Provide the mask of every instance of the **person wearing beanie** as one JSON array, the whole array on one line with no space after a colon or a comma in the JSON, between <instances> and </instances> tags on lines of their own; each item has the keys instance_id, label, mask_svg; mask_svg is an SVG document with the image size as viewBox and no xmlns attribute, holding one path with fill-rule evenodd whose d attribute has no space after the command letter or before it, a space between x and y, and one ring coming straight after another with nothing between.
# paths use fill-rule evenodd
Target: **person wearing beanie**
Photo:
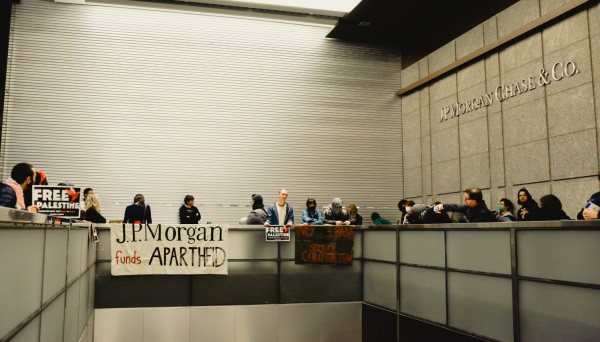
<instances>
[{"instance_id":1,"label":"person wearing beanie","mask_svg":"<svg viewBox=\"0 0 600 342\"><path fill-rule=\"evenodd\" d=\"M317 208L317 204L315 198L308 198L306 204L307 208L303 211L302 220L302 224L320 225L324 224L323 223L323 217L321 212Z\"/></svg>"},{"instance_id":2,"label":"person wearing beanie","mask_svg":"<svg viewBox=\"0 0 600 342\"><path fill-rule=\"evenodd\" d=\"M184 204L180 207L179 212L179 216L180 224L198 224L201 219L201 215L197 207L194 206L194 202L195 200L194 196L188 194L184 198Z\"/></svg>"},{"instance_id":3,"label":"person wearing beanie","mask_svg":"<svg viewBox=\"0 0 600 342\"><path fill-rule=\"evenodd\" d=\"M264 224L267 219L267 213L264 208L263 197L258 194L253 194L251 198L252 210L249 214L245 220L245 224L251 225L258 224Z\"/></svg>"},{"instance_id":4,"label":"person wearing beanie","mask_svg":"<svg viewBox=\"0 0 600 342\"><path fill-rule=\"evenodd\" d=\"M355 224L355 219L352 219L347 211L344 208L343 210L342 201L340 198L334 198L329 206L326 210L324 214L324 224L347 225Z\"/></svg>"}]
</instances>

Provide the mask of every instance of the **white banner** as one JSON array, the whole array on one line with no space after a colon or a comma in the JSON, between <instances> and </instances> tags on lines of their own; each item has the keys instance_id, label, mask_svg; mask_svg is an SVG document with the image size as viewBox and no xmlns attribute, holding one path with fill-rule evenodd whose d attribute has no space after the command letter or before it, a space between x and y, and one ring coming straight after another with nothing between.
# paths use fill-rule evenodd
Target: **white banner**
<instances>
[{"instance_id":1,"label":"white banner","mask_svg":"<svg viewBox=\"0 0 600 342\"><path fill-rule=\"evenodd\" d=\"M112 276L129 275L170 274L176 275L187 274L217 274L224 275L228 274L227 257L227 241L228 231L227 227L198 225L138 224L111 224L111 272Z\"/></svg>"}]
</instances>

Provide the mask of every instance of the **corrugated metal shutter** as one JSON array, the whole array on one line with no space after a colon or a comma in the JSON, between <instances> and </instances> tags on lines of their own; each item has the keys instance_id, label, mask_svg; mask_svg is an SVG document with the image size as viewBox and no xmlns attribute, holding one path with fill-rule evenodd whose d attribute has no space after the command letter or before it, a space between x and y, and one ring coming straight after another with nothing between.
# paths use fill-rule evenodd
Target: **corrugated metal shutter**
<instances>
[{"instance_id":1,"label":"corrugated metal shutter","mask_svg":"<svg viewBox=\"0 0 600 342\"><path fill-rule=\"evenodd\" d=\"M143 193L152 207L154 222L174 223L185 194L193 194L205 221L233 224L248 213L250 194L260 193L272 204L280 187L286 188L299 217L307 196L315 196L320 206L328 203L332 197L340 196L346 204L356 202L366 220L375 208L392 220L397 216L396 202L403 194L400 100L394 94L400 83L400 53L325 39L330 27L184 12L121 7L61 4L38 0L23 0L16 8L8 104L4 176L9 175L12 165L26 160L47 173L51 184L69 180L82 187L93 187L102 200L102 212L108 219L122 219L124 207L132 202L135 193Z\"/></svg>"}]
</instances>

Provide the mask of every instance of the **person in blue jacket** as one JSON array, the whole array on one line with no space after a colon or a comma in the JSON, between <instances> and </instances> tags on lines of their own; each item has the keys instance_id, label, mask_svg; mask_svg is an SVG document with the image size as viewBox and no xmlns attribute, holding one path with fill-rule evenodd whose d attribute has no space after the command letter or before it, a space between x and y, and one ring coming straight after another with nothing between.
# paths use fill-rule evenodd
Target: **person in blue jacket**
<instances>
[{"instance_id":1,"label":"person in blue jacket","mask_svg":"<svg viewBox=\"0 0 600 342\"><path fill-rule=\"evenodd\" d=\"M288 191L285 189L280 189L278 196L278 201L268 208L267 213L267 220L264 224L265 228L271 225L292 226L294 222L294 212L292 206L286 202L288 197Z\"/></svg>"},{"instance_id":2,"label":"person in blue jacket","mask_svg":"<svg viewBox=\"0 0 600 342\"><path fill-rule=\"evenodd\" d=\"M308 198L306 204L307 208L303 211L302 218L302 224L320 225L324 224L323 223L323 217L321 212L317 208L317 204L315 198Z\"/></svg>"}]
</instances>

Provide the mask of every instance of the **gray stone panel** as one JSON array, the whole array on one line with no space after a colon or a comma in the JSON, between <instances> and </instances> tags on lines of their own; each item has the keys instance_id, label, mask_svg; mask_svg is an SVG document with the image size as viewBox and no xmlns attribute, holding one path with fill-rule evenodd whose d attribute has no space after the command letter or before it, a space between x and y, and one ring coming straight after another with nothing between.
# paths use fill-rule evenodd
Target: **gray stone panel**
<instances>
[{"instance_id":1,"label":"gray stone panel","mask_svg":"<svg viewBox=\"0 0 600 342\"><path fill-rule=\"evenodd\" d=\"M431 196L432 194L432 167L431 165L427 165L423 167L423 195L426 196Z\"/></svg>"},{"instance_id":2,"label":"gray stone panel","mask_svg":"<svg viewBox=\"0 0 600 342\"><path fill-rule=\"evenodd\" d=\"M593 83L595 98L596 128L600 127L600 35L596 35L591 38L592 53L592 57L593 65L596 66L593 71ZM596 13L600 12L599 5L596 8ZM599 134L598 146L600 146L600 136Z\"/></svg>"},{"instance_id":3,"label":"gray stone panel","mask_svg":"<svg viewBox=\"0 0 600 342\"><path fill-rule=\"evenodd\" d=\"M592 194L599 191L598 179L596 175L589 177L557 181L552 182L552 193L560 199L563 205L563 210L573 219L575 219L577 214L585 204Z\"/></svg>"},{"instance_id":4,"label":"gray stone panel","mask_svg":"<svg viewBox=\"0 0 600 342\"><path fill-rule=\"evenodd\" d=\"M490 161L489 152L479 154L461 158L461 188L468 188L473 187L486 188L490 188Z\"/></svg>"},{"instance_id":5,"label":"gray stone panel","mask_svg":"<svg viewBox=\"0 0 600 342\"><path fill-rule=\"evenodd\" d=\"M425 165L429 165L432 163L431 156L431 138L428 134L427 136L423 136L421 139L422 143L422 164Z\"/></svg>"},{"instance_id":6,"label":"gray stone panel","mask_svg":"<svg viewBox=\"0 0 600 342\"><path fill-rule=\"evenodd\" d=\"M415 63L408 67L402 70L401 75L402 82L402 87L405 87L419 80L419 65Z\"/></svg>"},{"instance_id":7,"label":"gray stone panel","mask_svg":"<svg viewBox=\"0 0 600 342\"><path fill-rule=\"evenodd\" d=\"M588 83L547 97L548 133L550 137L561 135L584 130L595 125L594 104L594 97L592 84Z\"/></svg>"},{"instance_id":8,"label":"gray stone panel","mask_svg":"<svg viewBox=\"0 0 600 342\"><path fill-rule=\"evenodd\" d=\"M490 190L490 200L488 203L488 207L492 210L496 211L499 201L503 198L507 198L506 195L506 189L504 188L493 188L491 189Z\"/></svg>"},{"instance_id":9,"label":"gray stone panel","mask_svg":"<svg viewBox=\"0 0 600 342\"><path fill-rule=\"evenodd\" d=\"M430 108L430 131L435 132L442 130L458 125L458 121L457 117L452 118L448 117L448 120L440 121L441 114L441 110L443 107L451 105L457 103L457 96L458 95L454 94L443 99L433 103Z\"/></svg>"},{"instance_id":10,"label":"gray stone panel","mask_svg":"<svg viewBox=\"0 0 600 342\"><path fill-rule=\"evenodd\" d=\"M540 33L536 33L508 47L500 52L500 63L502 72L507 72L517 67L528 63L542 57L542 41ZM510 82L513 80L507 80L503 77L502 82Z\"/></svg>"},{"instance_id":11,"label":"gray stone panel","mask_svg":"<svg viewBox=\"0 0 600 342\"><path fill-rule=\"evenodd\" d=\"M429 87L425 87L419 90L420 99L420 103L421 107L425 107L429 106L429 100L430 102L429 93Z\"/></svg>"},{"instance_id":12,"label":"gray stone panel","mask_svg":"<svg viewBox=\"0 0 600 342\"><path fill-rule=\"evenodd\" d=\"M523 144L547 138L546 115L545 99L539 99L532 102L517 106L505 111L503 116L504 138L505 147L509 147Z\"/></svg>"},{"instance_id":13,"label":"gray stone panel","mask_svg":"<svg viewBox=\"0 0 600 342\"><path fill-rule=\"evenodd\" d=\"M422 170L419 166L419 168L409 169L405 169L404 186L404 197L411 197L422 196Z\"/></svg>"},{"instance_id":14,"label":"gray stone panel","mask_svg":"<svg viewBox=\"0 0 600 342\"><path fill-rule=\"evenodd\" d=\"M430 102L436 102L440 100L448 97L453 94L457 94L457 85L456 74L453 73L437 81L430 86Z\"/></svg>"},{"instance_id":15,"label":"gray stone panel","mask_svg":"<svg viewBox=\"0 0 600 342\"><path fill-rule=\"evenodd\" d=\"M587 18L587 11L582 11L544 30L542 34L543 39L544 53L548 54L563 48L589 37L588 23Z\"/></svg>"},{"instance_id":16,"label":"gray stone panel","mask_svg":"<svg viewBox=\"0 0 600 342\"><path fill-rule=\"evenodd\" d=\"M434 165L438 163L450 160L459 158L459 147L458 128L459 127L455 126L432 134L432 162Z\"/></svg>"},{"instance_id":17,"label":"gray stone panel","mask_svg":"<svg viewBox=\"0 0 600 342\"><path fill-rule=\"evenodd\" d=\"M523 184L547 181L550 179L549 161L548 140L544 139L528 143L511 147L506 157L506 167L508 171L509 180L511 184Z\"/></svg>"},{"instance_id":18,"label":"gray stone panel","mask_svg":"<svg viewBox=\"0 0 600 342\"><path fill-rule=\"evenodd\" d=\"M496 87L501 84L500 77L498 76L494 76L494 77L486 79L486 93L490 93L494 91L495 91ZM488 112L489 113L493 113L500 112L502 109L502 103L493 99L493 103L486 107Z\"/></svg>"},{"instance_id":19,"label":"gray stone panel","mask_svg":"<svg viewBox=\"0 0 600 342\"><path fill-rule=\"evenodd\" d=\"M538 0L521 0L516 3L497 15L499 38L503 37L509 33L534 20L540 16Z\"/></svg>"},{"instance_id":20,"label":"gray stone panel","mask_svg":"<svg viewBox=\"0 0 600 342\"><path fill-rule=\"evenodd\" d=\"M590 36L600 35L600 3L588 10L588 12Z\"/></svg>"},{"instance_id":21,"label":"gray stone panel","mask_svg":"<svg viewBox=\"0 0 600 342\"><path fill-rule=\"evenodd\" d=\"M542 0L541 2L540 0L541 14L543 15L561 6L566 4L567 3L571 1L569 0Z\"/></svg>"},{"instance_id":22,"label":"gray stone panel","mask_svg":"<svg viewBox=\"0 0 600 342\"><path fill-rule=\"evenodd\" d=\"M461 158L483 153L488 151L488 127L487 118L483 117L463 124L462 121L459 127L460 139L460 154Z\"/></svg>"},{"instance_id":23,"label":"gray stone panel","mask_svg":"<svg viewBox=\"0 0 600 342\"><path fill-rule=\"evenodd\" d=\"M516 86L513 85L517 83L522 91L520 94L511 97L504 100L502 104L503 110L539 99L544 97L545 93L543 87L538 85L538 76L541 68L543 68L543 62L542 57L526 64L522 65L502 74L502 83L506 88L512 83L516 93ZM525 90L529 88L530 77L532 77L531 82L534 83L531 90ZM521 87L524 82L527 87ZM502 92L506 95L506 91ZM490 90L495 92L495 89Z\"/></svg>"},{"instance_id":24,"label":"gray stone panel","mask_svg":"<svg viewBox=\"0 0 600 342\"><path fill-rule=\"evenodd\" d=\"M435 201L438 201L442 203L451 204L464 204L464 194L461 189L459 192L447 194L437 195L435 197Z\"/></svg>"},{"instance_id":25,"label":"gray stone panel","mask_svg":"<svg viewBox=\"0 0 600 342\"><path fill-rule=\"evenodd\" d=\"M457 72L457 77L458 91L464 90L473 86L477 84L484 83L486 75L485 68L485 64L484 60L479 60L479 61Z\"/></svg>"},{"instance_id":26,"label":"gray stone panel","mask_svg":"<svg viewBox=\"0 0 600 342\"><path fill-rule=\"evenodd\" d=\"M504 154L504 150L503 149L499 150L495 150L490 152L490 162L491 186L496 187L505 186L505 175Z\"/></svg>"},{"instance_id":27,"label":"gray stone panel","mask_svg":"<svg viewBox=\"0 0 600 342\"><path fill-rule=\"evenodd\" d=\"M479 25L470 30L462 35L456 39L456 55L457 59L459 59L478 49L483 47L484 43L483 25Z\"/></svg>"},{"instance_id":28,"label":"gray stone panel","mask_svg":"<svg viewBox=\"0 0 600 342\"><path fill-rule=\"evenodd\" d=\"M548 95L552 94L583 84L587 83L592 81L592 68L590 56L590 42L586 39L548 55L545 58L546 64L546 72L551 72L554 64L558 62L562 62L573 61L576 65L579 72L569 77L564 77L557 81L553 81L545 87ZM557 70L563 70L559 65Z\"/></svg>"},{"instance_id":29,"label":"gray stone panel","mask_svg":"<svg viewBox=\"0 0 600 342\"><path fill-rule=\"evenodd\" d=\"M488 124L489 148L491 151L503 148L503 142L502 121L502 117L500 113L493 113L488 115Z\"/></svg>"},{"instance_id":30,"label":"gray stone panel","mask_svg":"<svg viewBox=\"0 0 600 342\"><path fill-rule=\"evenodd\" d=\"M405 113L409 113L417 111L419 109L420 103L419 92L412 92L412 93L402 96L402 112Z\"/></svg>"},{"instance_id":31,"label":"gray stone panel","mask_svg":"<svg viewBox=\"0 0 600 342\"><path fill-rule=\"evenodd\" d=\"M421 123L421 119L420 110L416 110L418 111L411 112L403 115L402 119L403 131L403 141L407 141L416 139L420 137L421 128L420 127Z\"/></svg>"},{"instance_id":32,"label":"gray stone panel","mask_svg":"<svg viewBox=\"0 0 600 342\"><path fill-rule=\"evenodd\" d=\"M486 89L484 81L481 83L476 85L458 93L458 101L461 103L466 103L475 99L480 99L484 94ZM463 114L459 118L459 124L461 124L487 116L487 107L482 107Z\"/></svg>"},{"instance_id":33,"label":"gray stone panel","mask_svg":"<svg viewBox=\"0 0 600 342\"><path fill-rule=\"evenodd\" d=\"M514 204L517 210L520 206L518 203L518 193L521 188L526 188L530 193L535 201L539 204L539 199L543 196L551 193L551 182L544 182L546 183L526 184L522 184L517 186L513 186L511 191L506 194L511 196L509 198Z\"/></svg>"},{"instance_id":34,"label":"gray stone panel","mask_svg":"<svg viewBox=\"0 0 600 342\"><path fill-rule=\"evenodd\" d=\"M568 178L580 177L592 174L598 170L597 144L596 129L591 129L584 131L550 138L550 150L551 170L552 178L556 180Z\"/></svg>"},{"instance_id":35,"label":"gray stone panel","mask_svg":"<svg viewBox=\"0 0 600 342\"><path fill-rule=\"evenodd\" d=\"M460 192L460 173L459 160L455 159L435 164L434 164L432 168L433 174L432 173L433 183L433 194L442 194L456 192Z\"/></svg>"},{"instance_id":36,"label":"gray stone panel","mask_svg":"<svg viewBox=\"0 0 600 342\"><path fill-rule=\"evenodd\" d=\"M451 41L429 55L429 73L433 73L439 70L448 65L456 60L455 55L455 41Z\"/></svg>"},{"instance_id":37,"label":"gray stone panel","mask_svg":"<svg viewBox=\"0 0 600 342\"><path fill-rule=\"evenodd\" d=\"M426 106L421 107L421 135L428 135L430 132L431 121L430 114L430 108L428 105Z\"/></svg>"},{"instance_id":38,"label":"gray stone panel","mask_svg":"<svg viewBox=\"0 0 600 342\"><path fill-rule=\"evenodd\" d=\"M424 78L429 75L429 60L427 56L419 61L420 78Z\"/></svg>"},{"instance_id":39,"label":"gray stone panel","mask_svg":"<svg viewBox=\"0 0 600 342\"><path fill-rule=\"evenodd\" d=\"M484 44L487 45L491 43L496 41L498 38L497 18L496 17L492 17L483 23L484 35Z\"/></svg>"},{"instance_id":40,"label":"gray stone panel","mask_svg":"<svg viewBox=\"0 0 600 342\"><path fill-rule=\"evenodd\" d=\"M412 140L404 141L403 157L404 161L404 169L412 169L421 166L421 139L417 138Z\"/></svg>"},{"instance_id":41,"label":"gray stone panel","mask_svg":"<svg viewBox=\"0 0 600 342\"><path fill-rule=\"evenodd\" d=\"M495 53L485 58L485 65L486 79L489 79L499 75L500 72L499 67L499 57L498 53Z\"/></svg>"}]
</instances>

